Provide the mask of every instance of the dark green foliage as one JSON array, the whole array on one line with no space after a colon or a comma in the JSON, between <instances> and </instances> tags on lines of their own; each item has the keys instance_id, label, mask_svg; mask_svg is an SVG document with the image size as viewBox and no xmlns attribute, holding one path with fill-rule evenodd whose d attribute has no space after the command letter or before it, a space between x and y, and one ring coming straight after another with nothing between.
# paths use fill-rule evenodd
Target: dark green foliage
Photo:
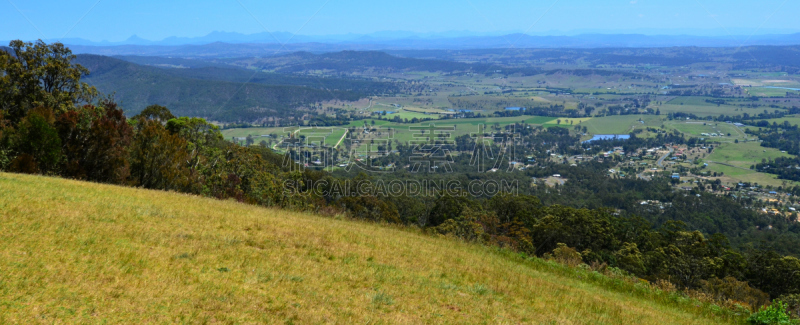
<instances>
[{"instance_id":1,"label":"dark green foliage","mask_svg":"<svg viewBox=\"0 0 800 325\"><path fill-rule=\"evenodd\" d=\"M128 147L132 140L133 130L121 110L117 108L115 103L106 100L101 107L88 105L65 112L58 117L55 124L62 142L64 157L62 173L66 176L100 182L120 183L127 179L129 174L128 153Z\"/></svg>"},{"instance_id":2,"label":"dark green foliage","mask_svg":"<svg viewBox=\"0 0 800 325\"><path fill-rule=\"evenodd\" d=\"M130 160L132 181L134 185L153 189L174 190L188 190L190 183L189 179L190 175L186 165L189 155L186 150L187 142L179 136L168 132L158 121L141 119L138 126L139 129L132 143Z\"/></svg>"},{"instance_id":3,"label":"dark green foliage","mask_svg":"<svg viewBox=\"0 0 800 325\"><path fill-rule=\"evenodd\" d=\"M0 110L5 111L5 117L14 123L26 116L27 112L37 107L47 107L59 112L64 112L79 103L91 101L96 95L96 91L84 83L80 82L81 76L88 74L89 70L79 65L75 65L71 62L75 57L70 50L60 43L46 44L40 40L35 43L26 43L18 40L10 42L10 51L0 51L0 106Z\"/></svg>"},{"instance_id":4,"label":"dark green foliage","mask_svg":"<svg viewBox=\"0 0 800 325\"><path fill-rule=\"evenodd\" d=\"M11 162L12 170L29 173L34 172L49 173L54 172L62 157L61 150L61 140L56 129L51 125L52 113L45 109L39 109L30 112L17 126L16 135L13 140L14 144L13 150L18 154L17 158Z\"/></svg>"},{"instance_id":5,"label":"dark green foliage","mask_svg":"<svg viewBox=\"0 0 800 325\"><path fill-rule=\"evenodd\" d=\"M764 250L750 253L748 256L746 274L750 284L768 293L773 297L777 297L788 294L800 294L800 259L790 256L782 256L772 251Z\"/></svg>"},{"instance_id":6,"label":"dark green foliage","mask_svg":"<svg viewBox=\"0 0 800 325\"><path fill-rule=\"evenodd\" d=\"M420 221L420 225L424 227L425 226L435 227L450 219L458 217L467 208L477 208L476 202L469 199L464 196L441 195L435 202L431 210L428 214L426 218Z\"/></svg>"},{"instance_id":7,"label":"dark green foliage","mask_svg":"<svg viewBox=\"0 0 800 325\"><path fill-rule=\"evenodd\" d=\"M787 312L794 318L800 318L800 294L788 294L790 295L785 295L778 298L778 300L783 302L787 304Z\"/></svg>"},{"instance_id":8,"label":"dark green foliage","mask_svg":"<svg viewBox=\"0 0 800 325\"><path fill-rule=\"evenodd\" d=\"M751 325L787 325L798 324L798 322L790 318L787 311L787 304L778 301L764 308L753 314L747 319L747 323Z\"/></svg>"},{"instance_id":9,"label":"dark green foliage","mask_svg":"<svg viewBox=\"0 0 800 325\"><path fill-rule=\"evenodd\" d=\"M150 105L143 110L132 118L137 119L141 118L149 120L155 120L164 123L170 120L175 118L171 111L165 107L160 105Z\"/></svg>"},{"instance_id":10,"label":"dark green foliage","mask_svg":"<svg viewBox=\"0 0 800 325\"><path fill-rule=\"evenodd\" d=\"M354 218L382 222L398 223L400 220L395 206L390 202L386 202L373 196L366 195L364 196L346 197L341 199L338 203L350 212Z\"/></svg>"}]
</instances>

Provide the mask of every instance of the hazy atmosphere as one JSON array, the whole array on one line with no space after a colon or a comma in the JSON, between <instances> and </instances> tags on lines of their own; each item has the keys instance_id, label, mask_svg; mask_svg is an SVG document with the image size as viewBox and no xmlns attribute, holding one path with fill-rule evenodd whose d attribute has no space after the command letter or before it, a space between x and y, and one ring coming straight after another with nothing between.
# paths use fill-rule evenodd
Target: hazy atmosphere
<instances>
[{"instance_id":1,"label":"hazy atmosphere","mask_svg":"<svg viewBox=\"0 0 800 325\"><path fill-rule=\"evenodd\" d=\"M121 42L135 35L146 40L157 41L172 37L200 37L215 32L250 34L269 32L283 32L301 35L334 36L375 34L396 37L404 34L422 37L461 36L520 33L535 35L569 35L591 33L644 34L649 35L744 36L740 41L746 43L746 37L751 35L796 33L800 31L800 22L796 18L800 3L786 0L743 1L697 0L654 1L650 0L616 1L565 0L547 1L485 1L481 0L381 2L336 0L314 1L150 1L83 0L67 1L8 0L1 3L0 39L58 39L79 38L97 42L104 41Z\"/></svg>"}]
</instances>

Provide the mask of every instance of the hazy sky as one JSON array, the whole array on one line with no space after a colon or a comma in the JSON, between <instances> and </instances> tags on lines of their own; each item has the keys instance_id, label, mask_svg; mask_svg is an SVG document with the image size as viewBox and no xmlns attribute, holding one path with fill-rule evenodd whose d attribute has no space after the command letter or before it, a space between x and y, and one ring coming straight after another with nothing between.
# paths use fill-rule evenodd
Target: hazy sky
<instances>
[{"instance_id":1,"label":"hazy sky","mask_svg":"<svg viewBox=\"0 0 800 325\"><path fill-rule=\"evenodd\" d=\"M707 35L784 33L800 31L800 1L776 0L743 1L735 0L591 0L526 1L450 0L441 1L419 0L389 1L361 0L262 1L246 0L139 0L135 1L97 0L44 1L40 0L0 0L0 40L19 39L36 39L83 38L95 41L121 41L135 34L145 39L158 40L171 36L196 37L216 31L251 33L283 31L308 35L320 35L390 31L435 32L460 31L487 32L527 32L533 34L554 34L571 31L640 32L651 34L672 33Z\"/></svg>"}]
</instances>

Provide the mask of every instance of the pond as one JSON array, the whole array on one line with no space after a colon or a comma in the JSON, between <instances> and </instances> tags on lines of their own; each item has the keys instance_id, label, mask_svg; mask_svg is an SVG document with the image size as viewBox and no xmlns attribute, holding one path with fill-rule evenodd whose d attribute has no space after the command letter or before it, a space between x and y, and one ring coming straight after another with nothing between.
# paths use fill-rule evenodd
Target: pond
<instances>
[{"instance_id":1,"label":"pond","mask_svg":"<svg viewBox=\"0 0 800 325\"><path fill-rule=\"evenodd\" d=\"M595 135L589 140L584 141L584 143L589 143L594 141L605 140L626 140L630 138L630 135L626 134L618 134L620 135L612 134L597 134L599 135Z\"/></svg>"}]
</instances>

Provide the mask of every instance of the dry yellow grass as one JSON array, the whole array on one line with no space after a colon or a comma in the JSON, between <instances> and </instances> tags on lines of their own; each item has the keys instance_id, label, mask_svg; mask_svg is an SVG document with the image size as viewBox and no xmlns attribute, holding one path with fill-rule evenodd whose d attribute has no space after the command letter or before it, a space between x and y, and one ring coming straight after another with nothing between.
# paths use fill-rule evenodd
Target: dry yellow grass
<instances>
[{"instance_id":1,"label":"dry yellow grass","mask_svg":"<svg viewBox=\"0 0 800 325\"><path fill-rule=\"evenodd\" d=\"M492 248L424 235L413 230L302 214L180 194L135 189L42 177L0 173L0 323L394 323L707 324L721 321L702 311L647 299L594 284L557 272L560 268L539 260L525 260Z\"/></svg>"}]
</instances>

